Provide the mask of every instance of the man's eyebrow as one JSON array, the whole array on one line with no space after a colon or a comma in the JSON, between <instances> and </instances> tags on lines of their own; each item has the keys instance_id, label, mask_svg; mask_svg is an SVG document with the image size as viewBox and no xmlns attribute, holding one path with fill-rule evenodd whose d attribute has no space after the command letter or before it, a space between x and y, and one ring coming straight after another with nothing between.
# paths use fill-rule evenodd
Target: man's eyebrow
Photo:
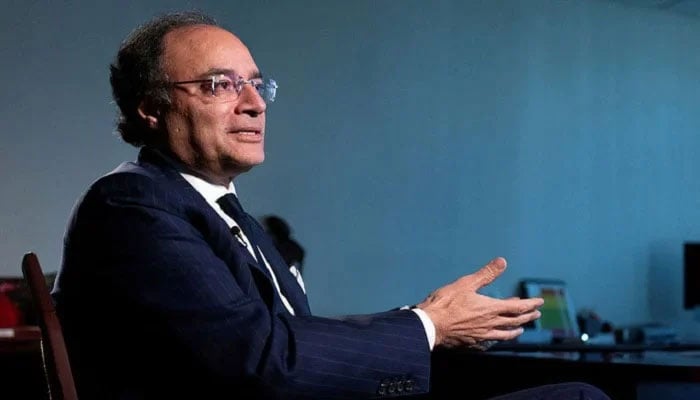
<instances>
[{"instance_id":1,"label":"man's eyebrow","mask_svg":"<svg viewBox=\"0 0 700 400\"><path fill-rule=\"evenodd\" d=\"M208 77L212 75L228 75L239 76L235 70L227 68L211 68L199 76L203 78ZM263 77L261 72L259 70L255 70L247 79L258 79Z\"/></svg>"}]
</instances>

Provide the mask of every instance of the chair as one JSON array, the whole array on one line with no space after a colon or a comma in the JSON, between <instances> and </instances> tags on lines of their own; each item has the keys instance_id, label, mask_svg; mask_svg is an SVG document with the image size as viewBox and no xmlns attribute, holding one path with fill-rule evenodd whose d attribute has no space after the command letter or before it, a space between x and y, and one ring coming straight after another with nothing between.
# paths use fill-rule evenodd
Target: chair
<instances>
[{"instance_id":1,"label":"chair","mask_svg":"<svg viewBox=\"0 0 700 400\"><path fill-rule=\"evenodd\" d=\"M57 316L47 283L36 254L29 252L24 255L22 262L22 272L27 282L37 316L42 335L41 347L44 372L46 376L48 387L48 395L50 400L77 400L77 394L60 321Z\"/></svg>"}]
</instances>

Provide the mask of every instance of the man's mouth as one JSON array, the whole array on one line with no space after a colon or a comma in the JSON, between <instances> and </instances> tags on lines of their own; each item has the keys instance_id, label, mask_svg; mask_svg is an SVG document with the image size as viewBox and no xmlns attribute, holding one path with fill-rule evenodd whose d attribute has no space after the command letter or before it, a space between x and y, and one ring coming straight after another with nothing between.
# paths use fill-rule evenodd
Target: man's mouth
<instances>
[{"instance_id":1,"label":"man's mouth","mask_svg":"<svg viewBox=\"0 0 700 400\"><path fill-rule=\"evenodd\" d=\"M244 128L242 129L238 129L229 131L229 133L237 134L242 135L249 136L253 136L261 134L261 132L259 129L251 128Z\"/></svg>"}]
</instances>

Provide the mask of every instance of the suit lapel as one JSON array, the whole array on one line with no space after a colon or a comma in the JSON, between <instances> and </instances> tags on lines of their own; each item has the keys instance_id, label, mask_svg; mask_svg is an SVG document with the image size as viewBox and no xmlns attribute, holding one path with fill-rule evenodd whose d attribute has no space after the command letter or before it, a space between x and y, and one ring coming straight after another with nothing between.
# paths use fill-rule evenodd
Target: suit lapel
<instances>
[{"instance_id":1,"label":"suit lapel","mask_svg":"<svg viewBox=\"0 0 700 400\"><path fill-rule=\"evenodd\" d=\"M205 239L211 243L214 250L231 265L232 261L229 257L233 256L261 272L272 283L267 269L256 262L245 246L241 244L231 232L227 224L211 207L200 193L185 180L171 163L158 151L144 146L140 151L138 160L141 165L158 174L166 181L171 183L180 196L173 196L173 199L178 199L182 203L183 213L188 215L188 219L205 235ZM199 214L204 218L195 218Z\"/></svg>"},{"instance_id":2,"label":"suit lapel","mask_svg":"<svg viewBox=\"0 0 700 400\"><path fill-rule=\"evenodd\" d=\"M258 280L264 276L266 281L264 287L275 288L270 275L263 261L256 262L246 247L239 242L226 223L211 207L197 190L192 187L177 171L173 166L156 151L144 146L139 155L139 164L151 164L151 170L161 175L168 181L173 183L175 189L183 195L179 197L182 204L184 214L190 214L189 218L192 222L204 235L206 240L210 242L215 252L230 265L240 265L233 260L238 259L251 268L257 270ZM297 315L306 315L310 314L307 298L296 279L290 272L283 259L263 229L251 216L261 250L274 272L282 292L289 301ZM193 213L191 209L204 218L192 218ZM283 307L279 298L276 303Z\"/></svg>"},{"instance_id":3,"label":"suit lapel","mask_svg":"<svg viewBox=\"0 0 700 400\"><path fill-rule=\"evenodd\" d=\"M286 263L263 228L256 222L253 227L258 237L258 243L264 256L267 260L274 272L281 290L295 311L296 315L310 315L310 310L307 297L296 279L291 273Z\"/></svg>"}]
</instances>

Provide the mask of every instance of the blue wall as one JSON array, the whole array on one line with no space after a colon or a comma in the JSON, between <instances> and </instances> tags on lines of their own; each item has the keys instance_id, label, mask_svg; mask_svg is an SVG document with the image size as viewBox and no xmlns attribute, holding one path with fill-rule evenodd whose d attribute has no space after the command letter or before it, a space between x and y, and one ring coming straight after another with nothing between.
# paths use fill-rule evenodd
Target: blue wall
<instances>
[{"instance_id":1,"label":"blue wall","mask_svg":"<svg viewBox=\"0 0 700 400\"><path fill-rule=\"evenodd\" d=\"M121 40L132 28L156 13L195 5L211 13L248 43L262 71L280 81L280 97L269 109L267 162L236 182L244 202L255 215L275 213L287 218L308 253L305 278L313 309L320 314L368 312L420 301L434 289L500 255L509 259L509 269L489 290L509 296L521 277L552 277L569 281L577 308L590 307L617 324L661 319L680 324L686 332L699 330L681 306L683 240L700 240L700 175L695 154L700 147L700 20L592 0L293 1L211 1L198 2L154 1L142 5L107 2L60 5L53 2L9 2L0 17L0 170L3 194L0 198L0 275L19 275L19 260L25 251L36 250L49 271L60 265L62 236L68 215L78 195L93 180L137 152L113 135L115 115L106 70Z\"/></svg>"}]
</instances>

